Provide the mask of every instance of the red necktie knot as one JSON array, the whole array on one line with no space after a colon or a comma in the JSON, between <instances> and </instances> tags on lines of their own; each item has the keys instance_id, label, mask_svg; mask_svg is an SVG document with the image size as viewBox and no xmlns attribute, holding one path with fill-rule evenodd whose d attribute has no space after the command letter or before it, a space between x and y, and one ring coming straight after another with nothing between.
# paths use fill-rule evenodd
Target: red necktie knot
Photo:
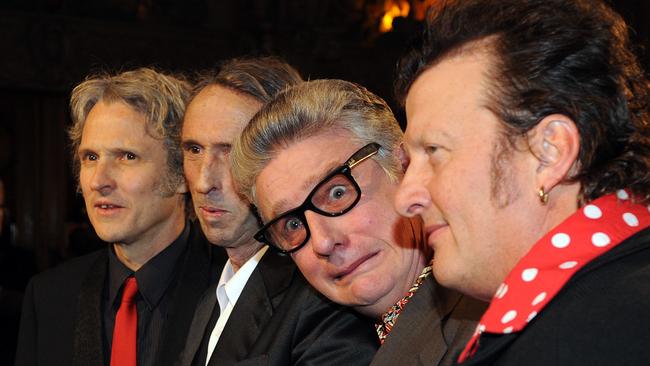
<instances>
[{"instance_id":1,"label":"red necktie knot","mask_svg":"<svg viewBox=\"0 0 650 366\"><path fill-rule=\"evenodd\" d=\"M121 304L128 303L134 303L134 299L138 292L138 286L135 277L130 277L125 280L121 303ZM122 304L120 307L121 308Z\"/></svg>"}]
</instances>

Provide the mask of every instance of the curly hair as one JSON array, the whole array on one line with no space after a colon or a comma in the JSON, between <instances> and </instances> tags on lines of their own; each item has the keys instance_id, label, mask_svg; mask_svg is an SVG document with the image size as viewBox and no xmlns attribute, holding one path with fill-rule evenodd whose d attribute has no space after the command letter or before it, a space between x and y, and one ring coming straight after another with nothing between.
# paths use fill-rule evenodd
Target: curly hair
<instances>
[{"instance_id":1,"label":"curly hair","mask_svg":"<svg viewBox=\"0 0 650 366\"><path fill-rule=\"evenodd\" d=\"M565 182L579 182L581 186L579 202L583 204L619 189L628 188L641 200L650 200L650 167L649 82L632 50L626 24L616 12L599 0L444 0L430 8L425 29L416 46L399 62L395 87L396 95L402 104L413 82L427 69L446 57L477 41L485 41L495 61L492 69L489 108L501 119L504 132L511 143L531 130L547 115L564 114L575 122L580 134L579 169L574 175L565 178Z\"/></svg>"},{"instance_id":2,"label":"curly hair","mask_svg":"<svg viewBox=\"0 0 650 366\"><path fill-rule=\"evenodd\" d=\"M168 172L163 191L171 193L183 180L182 151L178 143L180 136L185 108L190 96L190 85L180 77L162 73L149 68L140 68L135 70L123 72L115 75L105 73L91 76L74 88L71 95L70 104L73 124L68 132L72 142L73 168L78 178L80 168L78 159L76 155L79 147L86 119L91 109L100 101L113 102L117 101L125 103L145 117L147 122L147 131L156 138L162 138L167 155Z\"/></svg>"}]
</instances>

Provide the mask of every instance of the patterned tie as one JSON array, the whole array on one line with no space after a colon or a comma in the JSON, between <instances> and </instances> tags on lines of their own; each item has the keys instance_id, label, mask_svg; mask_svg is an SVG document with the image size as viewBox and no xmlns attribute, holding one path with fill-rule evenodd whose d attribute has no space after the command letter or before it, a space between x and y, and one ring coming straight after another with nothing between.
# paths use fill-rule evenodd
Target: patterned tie
<instances>
[{"instance_id":1,"label":"patterned tie","mask_svg":"<svg viewBox=\"0 0 650 366\"><path fill-rule=\"evenodd\" d=\"M138 292L138 287L135 277L130 277L125 280L121 303L118 311L116 317L113 335L111 358L110 366L136 366L137 312L135 297Z\"/></svg>"}]
</instances>

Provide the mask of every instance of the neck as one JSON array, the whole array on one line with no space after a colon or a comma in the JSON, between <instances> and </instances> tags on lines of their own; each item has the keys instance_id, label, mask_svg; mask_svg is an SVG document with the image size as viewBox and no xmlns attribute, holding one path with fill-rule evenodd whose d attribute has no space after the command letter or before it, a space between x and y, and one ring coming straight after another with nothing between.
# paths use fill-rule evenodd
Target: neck
<instances>
[{"instance_id":1,"label":"neck","mask_svg":"<svg viewBox=\"0 0 650 366\"><path fill-rule=\"evenodd\" d=\"M184 229L185 219L184 214L157 232L152 236L148 238L141 238L129 243L114 243L113 247L118 260L131 270L137 271L152 258L172 244L180 235Z\"/></svg>"},{"instance_id":2,"label":"neck","mask_svg":"<svg viewBox=\"0 0 650 366\"><path fill-rule=\"evenodd\" d=\"M226 247L226 251L227 253L233 268L233 271L236 272L251 258L257 253L262 246L262 244L256 241L253 241L248 243L234 247Z\"/></svg>"}]
</instances>

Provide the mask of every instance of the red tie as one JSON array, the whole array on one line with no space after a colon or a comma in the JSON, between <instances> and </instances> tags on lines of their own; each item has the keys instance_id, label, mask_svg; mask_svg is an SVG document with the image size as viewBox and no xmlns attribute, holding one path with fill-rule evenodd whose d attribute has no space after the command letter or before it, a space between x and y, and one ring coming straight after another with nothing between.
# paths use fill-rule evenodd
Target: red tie
<instances>
[{"instance_id":1,"label":"red tie","mask_svg":"<svg viewBox=\"0 0 650 366\"><path fill-rule=\"evenodd\" d=\"M116 316L115 324L113 334L111 358L110 366L136 366L137 312L135 297L138 292L137 280L133 277L128 277L125 282L120 306Z\"/></svg>"}]
</instances>

